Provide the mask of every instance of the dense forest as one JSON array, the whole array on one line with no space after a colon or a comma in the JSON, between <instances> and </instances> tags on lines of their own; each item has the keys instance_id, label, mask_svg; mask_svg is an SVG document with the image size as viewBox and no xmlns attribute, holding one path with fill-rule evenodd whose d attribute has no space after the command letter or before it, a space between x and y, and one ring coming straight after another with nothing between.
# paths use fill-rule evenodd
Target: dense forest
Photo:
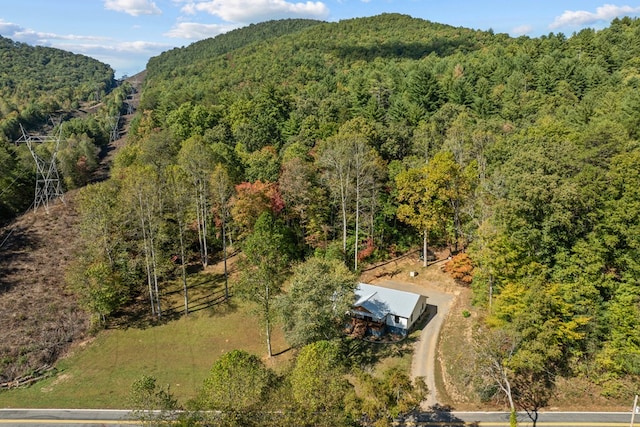
<instances>
[{"instance_id":1,"label":"dense forest","mask_svg":"<svg viewBox=\"0 0 640 427\"><path fill-rule=\"evenodd\" d=\"M21 125L28 132L44 135L50 132L53 125L71 118L71 112L91 104L98 104L115 86L114 73L110 66L88 57L53 48L30 45L16 42L0 36L0 224L25 211L33 200L33 188L35 184L35 164L25 146L17 147L11 144L22 136ZM95 151L94 145L101 145L105 138L101 133L105 132L108 141L108 126L100 126L95 119L81 125L78 121L64 131L64 136L77 138L76 145L83 146L75 150L68 143L63 146L66 174L69 182L78 168L70 163L81 157L96 157L89 154ZM43 159L52 147L41 147ZM88 138L81 142L82 134ZM68 182L68 187L74 185Z\"/></svg>"},{"instance_id":2,"label":"dense forest","mask_svg":"<svg viewBox=\"0 0 640 427\"><path fill-rule=\"evenodd\" d=\"M480 311L475 358L480 369L472 382L479 399L502 395L510 405L536 409L549 403L556 379L581 377L598 384L604 395L627 398L638 392L640 376L640 90L640 19L622 18L600 31L585 29L569 37L558 33L532 39L452 27L401 15L387 14L332 23L284 20L255 25L155 57L149 62L139 112L132 124L128 144L116 157L110 180L82 188L79 203L85 247L68 279L100 324L137 296L145 294L152 316L162 317L163 282L186 275L188 263L204 265L226 257L228 245L243 249L245 261L234 288L237 295L255 303L269 335L275 300L288 277L301 287L300 295L310 295L309 277L325 277L339 268L316 265L338 261L356 273L362 265L419 247L428 259L431 248L447 248L459 264L473 267L468 280ZM322 325L306 326L293 290L280 302L295 321L283 327L291 344L314 352L332 351L313 330L331 331L331 318ZM342 289L347 271L326 282L337 284L325 294ZM235 362L253 366L252 374L263 375L244 354L234 354ZM185 279L185 312L189 310Z\"/></svg>"}]
</instances>

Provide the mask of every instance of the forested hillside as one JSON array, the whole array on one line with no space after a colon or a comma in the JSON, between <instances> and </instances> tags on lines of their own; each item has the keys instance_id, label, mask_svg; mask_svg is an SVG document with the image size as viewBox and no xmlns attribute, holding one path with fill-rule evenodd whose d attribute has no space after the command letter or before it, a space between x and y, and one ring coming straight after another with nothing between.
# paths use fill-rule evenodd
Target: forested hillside
<instances>
[{"instance_id":1,"label":"forested hillside","mask_svg":"<svg viewBox=\"0 0 640 427\"><path fill-rule=\"evenodd\" d=\"M0 224L26 209L33 200L33 189L35 181L35 165L26 147L16 147L11 144L21 136L20 124L28 131L44 134L51 130L53 119L57 121L70 119L72 112L90 103L97 104L114 86L114 72L109 66L89 57L57 49L18 43L0 36ZM96 138L96 125L91 133L76 125L76 132L66 132L65 136L87 133L90 138ZM72 175L71 171L67 169L67 175Z\"/></svg>"},{"instance_id":2,"label":"forested hillside","mask_svg":"<svg viewBox=\"0 0 640 427\"><path fill-rule=\"evenodd\" d=\"M264 42L288 34L322 23L322 21L299 19L280 20L276 26L271 22L254 24L219 35L214 40L208 39L202 40L182 48L177 48L163 53L159 56L150 59L149 68L153 69L156 77L167 78L173 75L173 71L184 66L186 61L190 63L197 62L227 53L258 41Z\"/></svg>"},{"instance_id":3,"label":"forested hillside","mask_svg":"<svg viewBox=\"0 0 640 427\"><path fill-rule=\"evenodd\" d=\"M458 261L468 256L471 286L480 315L473 363L457 369L468 369L469 387L477 400L503 397L515 407L536 409L549 403L557 378L578 378L597 385L603 395L630 398L640 391L640 172L640 19L616 19L604 30L528 38L452 27L392 14L332 23L275 21L205 41L158 56L149 62L139 113L132 124L129 144L117 155L110 180L83 188L78 202L84 248L68 278L98 323L105 322L139 295L146 295L151 316L162 317L163 283L177 277L185 282L185 308L188 312L187 266L225 258L229 244L244 251L234 294L256 304L268 336L276 300L290 274L302 288L337 267L316 266L320 259L344 262L354 272L364 264L415 248L449 248ZM288 340L296 347L320 339L297 321L284 325ZM334 337L335 318L317 327ZM294 300L285 308L292 317L300 306ZM346 273L329 282L342 286Z\"/></svg>"}]
</instances>

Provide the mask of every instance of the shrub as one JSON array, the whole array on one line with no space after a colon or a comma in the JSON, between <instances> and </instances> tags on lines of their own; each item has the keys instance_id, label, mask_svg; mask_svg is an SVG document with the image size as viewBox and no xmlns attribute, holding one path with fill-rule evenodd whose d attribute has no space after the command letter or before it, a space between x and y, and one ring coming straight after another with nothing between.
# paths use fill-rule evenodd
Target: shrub
<instances>
[{"instance_id":1,"label":"shrub","mask_svg":"<svg viewBox=\"0 0 640 427\"><path fill-rule=\"evenodd\" d=\"M465 253L459 253L453 257L444 265L444 270L452 276L456 282L462 285L469 286L472 282L474 269L470 257Z\"/></svg>"}]
</instances>

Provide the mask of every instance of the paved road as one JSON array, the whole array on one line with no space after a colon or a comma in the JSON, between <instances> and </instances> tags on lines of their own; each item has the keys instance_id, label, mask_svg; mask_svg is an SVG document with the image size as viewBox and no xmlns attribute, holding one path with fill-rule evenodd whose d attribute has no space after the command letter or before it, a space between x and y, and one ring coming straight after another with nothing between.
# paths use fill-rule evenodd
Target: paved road
<instances>
[{"instance_id":1,"label":"paved road","mask_svg":"<svg viewBox=\"0 0 640 427\"><path fill-rule=\"evenodd\" d=\"M122 410L95 410L73 409L0 409L0 427L14 426L45 427L59 426L92 427L98 426L121 427L140 426L140 423L131 419L130 411Z\"/></svg>"},{"instance_id":2,"label":"paved road","mask_svg":"<svg viewBox=\"0 0 640 427\"><path fill-rule=\"evenodd\" d=\"M540 412L536 426L541 427L630 427L631 412ZM509 427L509 412L453 412L441 411L432 413L425 413L418 416L414 423L407 421L406 425L447 427L462 426L491 427ZM529 427L534 425L526 413L518 413L518 427ZM640 422L633 424L640 427Z\"/></svg>"},{"instance_id":3,"label":"paved road","mask_svg":"<svg viewBox=\"0 0 640 427\"><path fill-rule=\"evenodd\" d=\"M129 411L107 410L64 410L0 409L0 427L12 426L19 427L84 426L88 427L103 426L116 426L128 427L141 425L140 423L129 419ZM477 427L509 427L509 414L505 412L459 412L437 411L422 413L414 419L408 419L397 426L444 427L456 427L460 426ZM630 412L540 412L537 427L630 427ZM525 413L519 413L518 418L520 427L528 427L533 425ZM640 421L634 425L640 427Z\"/></svg>"}]
</instances>

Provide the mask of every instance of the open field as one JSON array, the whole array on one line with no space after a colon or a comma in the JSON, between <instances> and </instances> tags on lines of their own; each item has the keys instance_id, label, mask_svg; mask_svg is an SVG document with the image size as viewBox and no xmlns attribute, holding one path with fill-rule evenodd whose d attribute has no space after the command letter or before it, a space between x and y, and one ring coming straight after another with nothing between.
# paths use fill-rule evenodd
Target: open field
<instances>
[{"instance_id":1,"label":"open field","mask_svg":"<svg viewBox=\"0 0 640 427\"><path fill-rule=\"evenodd\" d=\"M156 377L158 385L169 385L171 392L182 402L194 397L215 360L222 354L233 349L244 349L258 355L265 355L266 349L261 329L253 316L248 315L246 306L229 307L225 304L210 310L204 310L167 323L143 329L134 328L102 331L97 337L74 348L69 356L58 363L58 375L24 389L18 389L0 393L0 407L9 408L23 407L46 408L50 407L67 408L126 408L129 390L133 381L144 374ZM274 331L273 343L275 352L282 352L288 349L280 331ZM267 363L272 364L286 359L290 356L286 352Z\"/></svg>"}]
</instances>

